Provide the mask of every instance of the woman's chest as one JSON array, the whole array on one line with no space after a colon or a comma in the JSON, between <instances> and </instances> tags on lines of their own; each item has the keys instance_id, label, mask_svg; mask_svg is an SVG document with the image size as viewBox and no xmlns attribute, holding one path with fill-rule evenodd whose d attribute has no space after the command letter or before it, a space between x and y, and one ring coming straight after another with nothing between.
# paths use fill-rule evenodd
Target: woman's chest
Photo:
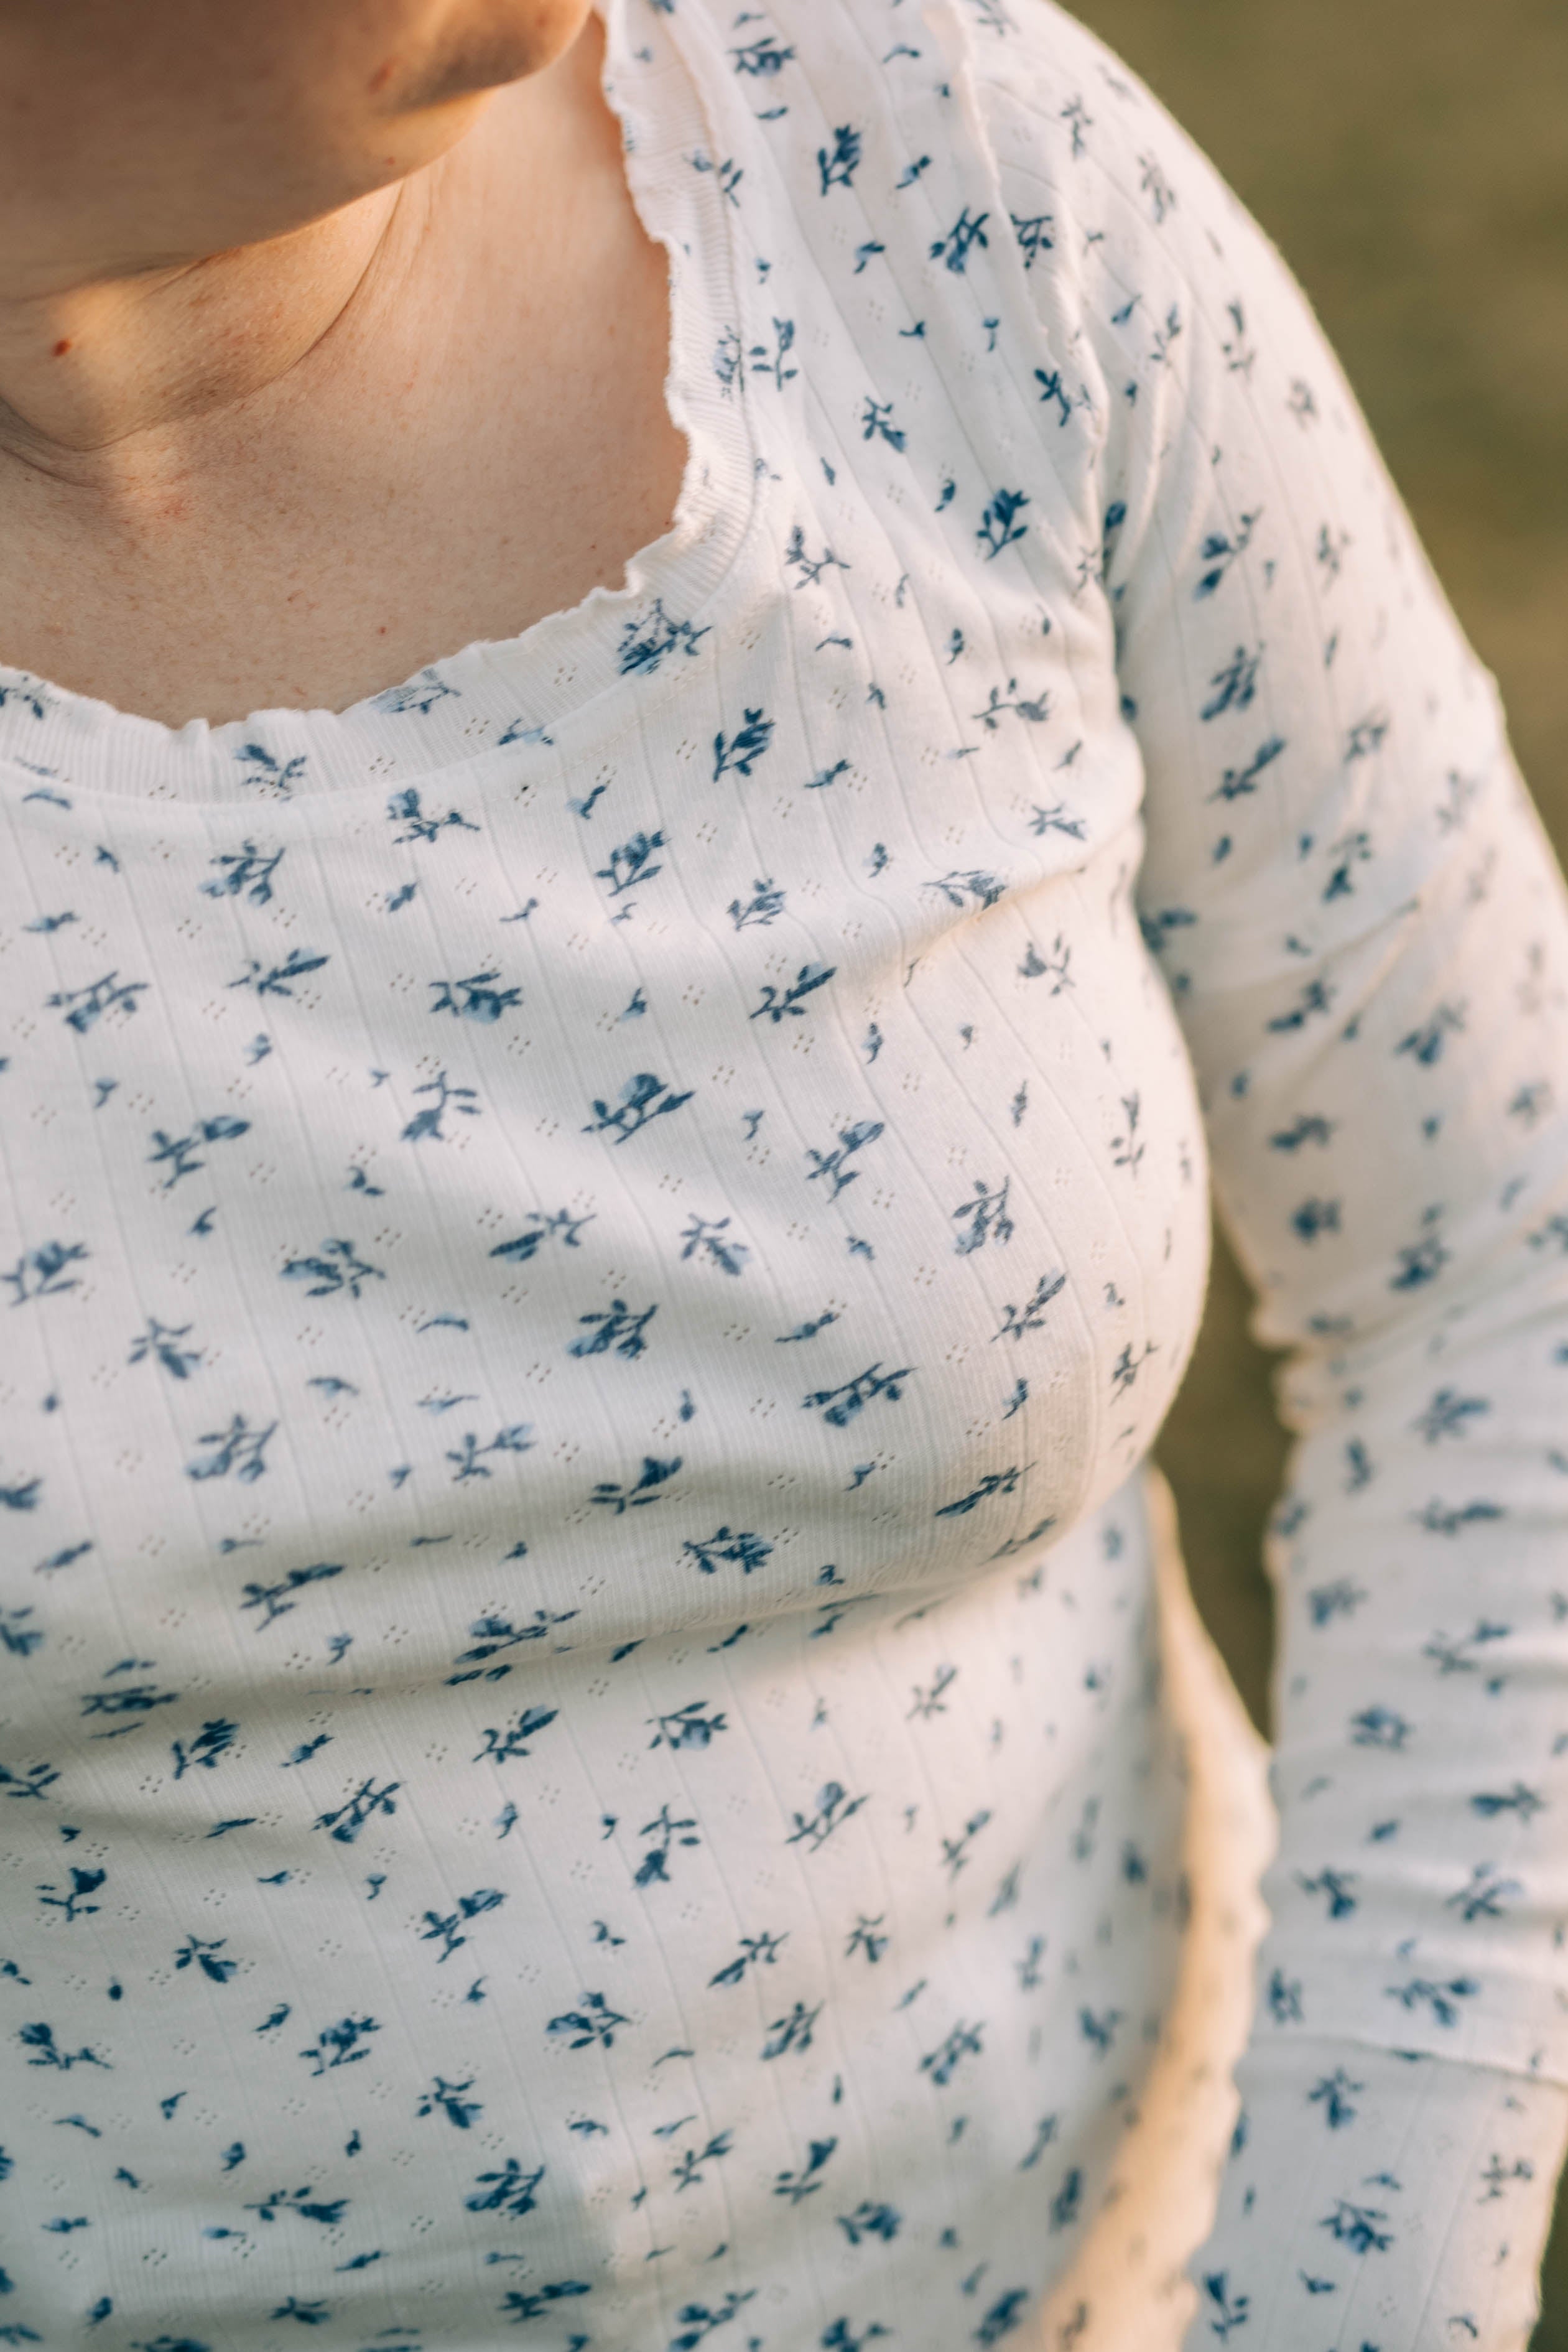
<instances>
[{"instance_id":1,"label":"woman's chest","mask_svg":"<svg viewBox=\"0 0 1568 2352\"><path fill-rule=\"evenodd\" d=\"M568 611L669 530L687 451L663 399L670 337L665 256L643 231L618 168L584 171L560 251L526 231L527 207L504 162L474 167L478 195L441 235L375 329L341 330L353 357L274 386L250 402L238 424L193 433L178 466L150 461L104 498L86 480L16 481L0 466L0 661L175 729L197 717L215 725L254 712L339 710L373 695L456 647L514 637L544 616Z\"/></svg>"},{"instance_id":2,"label":"woman's chest","mask_svg":"<svg viewBox=\"0 0 1568 2352\"><path fill-rule=\"evenodd\" d=\"M1129 908L1138 838L1110 770L1047 802L1026 740L1049 727L1012 711L948 777L922 760L941 709L905 679L901 734L864 698L779 689L817 621L780 595L745 663L598 746L518 740L465 771L250 809L115 810L97 848L44 798L28 830L26 903L55 913L16 930L27 976L15 1043L29 1129L11 1249L22 1393L52 1391L53 1408L22 1432L37 1458L40 1549L89 1538L118 1566L162 1563L175 1597L217 1584L238 1627L287 1642L332 1583L335 1617L358 1586L434 1663L452 1663L454 1628L528 1592L608 1639L800 1605L834 1589L945 1582L1065 1528L1127 1475L1155 1431L1197 1328L1206 1236L1201 1129L1183 1051ZM700 673L669 615L656 610L632 636ZM997 701L1050 701L1047 686L998 678Z\"/></svg>"}]
</instances>

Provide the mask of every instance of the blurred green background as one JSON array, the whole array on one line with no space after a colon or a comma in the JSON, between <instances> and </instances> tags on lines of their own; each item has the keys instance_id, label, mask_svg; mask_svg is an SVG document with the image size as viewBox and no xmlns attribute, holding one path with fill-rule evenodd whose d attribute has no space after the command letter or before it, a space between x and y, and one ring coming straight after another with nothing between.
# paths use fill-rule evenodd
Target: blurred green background
<instances>
[{"instance_id":1,"label":"blurred green background","mask_svg":"<svg viewBox=\"0 0 1568 2352\"><path fill-rule=\"evenodd\" d=\"M1285 255L1339 352L1419 530L1473 644L1500 682L1521 763L1561 854L1568 860L1568 0L1075 0L1074 12L1124 57L1204 147ZM1177 1497L1194 1592L1256 1718L1266 1727L1270 1607L1260 1561L1262 1525L1280 1484L1284 1447L1271 1408L1268 1362L1246 1335L1247 1291L1221 1244L1199 1350L1158 1450ZM1532 2352L1568 2352L1568 2190L1563 2193L1546 2267L1543 2312Z\"/></svg>"}]
</instances>

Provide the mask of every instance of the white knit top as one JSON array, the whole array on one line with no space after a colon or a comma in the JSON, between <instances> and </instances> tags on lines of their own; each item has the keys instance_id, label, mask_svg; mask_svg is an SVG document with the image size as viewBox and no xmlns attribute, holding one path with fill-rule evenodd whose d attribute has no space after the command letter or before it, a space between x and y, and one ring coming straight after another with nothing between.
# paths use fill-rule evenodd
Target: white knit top
<instances>
[{"instance_id":1,"label":"white knit top","mask_svg":"<svg viewBox=\"0 0 1568 2352\"><path fill-rule=\"evenodd\" d=\"M0 668L0 2342L117 2352L946 2352L1038 2331L1102 2207L1171 2009L1191 1892L1140 1469L1182 1373L1205 1287L1207 1151L1303 1436L1273 1539L1282 1620L1273 1922L1218 2235L1197 2263L1197 2341L1375 2347L1520 2342L1565 2105L1562 1800L1568 1732L1568 933L1562 887L1509 758L1491 683L1465 646L1303 301L1267 245L1152 100L1050 0L791 0L737 17L716 0L611 0L609 77L636 204L674 259L671 410L692 446L676 525L610 591L354 707L169 730ZM1092 2341L1092 2281L1060 2340Z\"/></svg>"}]
</instances>

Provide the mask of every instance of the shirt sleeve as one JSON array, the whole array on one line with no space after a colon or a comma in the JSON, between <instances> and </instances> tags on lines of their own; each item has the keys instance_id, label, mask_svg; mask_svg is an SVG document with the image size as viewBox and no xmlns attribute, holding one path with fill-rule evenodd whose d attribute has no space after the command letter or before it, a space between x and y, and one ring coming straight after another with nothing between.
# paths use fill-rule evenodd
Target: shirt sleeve
<instances>
[{"instance_id":1,"label":"shirt sleeve","mask_svg":"<svg viewBox=\"0 0 1568 2352\"><path fill-rule=\"evenodd\" d=\"M1486 2344L1522 2344L1568 2115L1568 1848L1558 1832L1568 1787L1568 919L1562 877L1511 755L1495 684L1464 640L1311 308L1267 239L1155 100L1081 26L1039 0L975 40L983 112L1014 221L1048 221L1052 247L1029 268L1042 339L1040 429L1048 453L1092 427L1103 542L1082 591L1109 601L1123 704L1146 771L1141 913L1200 1077L1219 1214L1256 1290L1258 1336L1291 1351L1279 1383L1293 1454L1267 1549L1279 1607L1273 1783L1281 1822L1239 2136L1216 2240L1195 2266L1203 2301L1194 2337L1301 2347L1450 2344L1453 2315L1494 2307L1499 2244L1525 2288ZM1425 2291L1374 2326L1365 2303L1440 2210L1457 2216ZM1401 2148L1370 2163L1345 2111L1378 2113ZM1501 2129L1510 2097L1530 2106L1530 2131Z\"/></svg>"}]
</instances>

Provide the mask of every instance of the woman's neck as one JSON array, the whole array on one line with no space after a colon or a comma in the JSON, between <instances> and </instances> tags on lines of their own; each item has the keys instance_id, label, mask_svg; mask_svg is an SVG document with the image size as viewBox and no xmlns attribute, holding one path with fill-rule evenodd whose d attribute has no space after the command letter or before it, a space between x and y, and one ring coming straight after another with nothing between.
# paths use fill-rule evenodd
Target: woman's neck
<instances>
[{"instance_id":1,"label":"woman's neck","mask_svg":"<svg viewBox=\"0 0 1568 2352\"><path fill-rule=\"evenodd\" d=\"M41 311L0 314L0 388L19 424L0 443L0 663L169 723L235 718L271 705L341 707L477 638L507 636L620 575L626 559L669 526L685 454L660 394L669 352L665 258L637 221L621 163L619 131L600 90L598 23L554 66L500 92L471 133L436 164L283 247L244 249L151 284L84 289L47 319L57 342L88 335L80 395L38 394Z\"/></svg>"},{"instance_id":2,"label":"woman's neck","mask_svg":"<svg viewBox=\"0 0 1568 2352\"><path fill-rule=\"evenodd\" d=\"M205 438L221 437L223 417L321 353L329 337L362 299L378 266L396 268L399 241L393 231L414 184L382 190L286 237L162 269L73 285L60 291L0 299L0 466L17 464L110 493L117 480L133 479L141 463L179 444L193 456Z\"/></svg>"},{"instance_id":3,"label":"woman's neck","mask_svg":"<svg viewBox=\"0 0 1568 2352\"><path fill-rule=\"evenodd\" d=\"M384 332L392 316L415 332L423 309L444 310L446 279L472 244L476 220L503 184L511 216L549 226L582 142L584 112L601 114L602 29L593 17L572 47L545 70L476 100L468 132L434 163L284 236L126 274L53 268L58 287L35 287L15 256L0 266L0 478L20 466L113 499L145 478L160 483L172 463L184 474L227 462L235 416L242 416L247 447L271 418L287 433L291 412L315 402L329 408L335 385L346 373L361 383L368 352L397 346Z\"/></svg>"}]
</instances>

